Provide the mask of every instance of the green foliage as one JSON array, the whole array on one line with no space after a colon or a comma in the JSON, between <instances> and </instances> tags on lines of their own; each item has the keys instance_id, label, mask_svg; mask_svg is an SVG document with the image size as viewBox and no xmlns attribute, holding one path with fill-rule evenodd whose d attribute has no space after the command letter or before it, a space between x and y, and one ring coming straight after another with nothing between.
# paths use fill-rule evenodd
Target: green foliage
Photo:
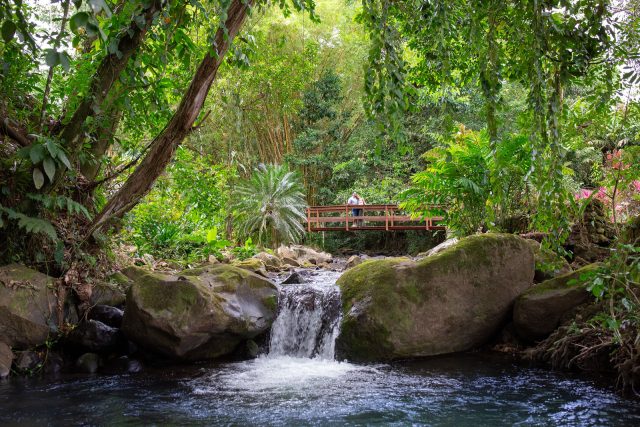
<instances>
[{"instance_id":1,"label":"green foliage","mask_svg":"<svg viewBox=\"0 0 640 427\"><path fill-rule=\"evenodd\" d=\"M18 227L31 234L42 233L54 241L57 241L58 237L54 227L49 221L35 217L31 217L6 207L0 206L0 213L4 213L9 220L17 221ZM0 229L8 225L9 224L2 219L2 215L0 215Z\"/></svg>"},{"instance_id":2,"label":"green foliage","mask_svg":"<svg viewBox=\"0 0 640 427\"><path fill-rule=\"evenodd\" d=\"M298 242L304 234L304 228L302 223L306 217L305 212L306 205L302 185L296 173L289 171L287 167L282 165L260 165L248 179L240 181L235 189L231 206L234 210L234 215L240 238L247 238L251 237L261 244L266 244L276 247L282 244Z\"/></svg>"},{"instance_id":3,"label":"green foliage","mask_svg":"<svg viewBox=\"0 0 640 427\"><path fill-rule=\"evenodd\" d=\"M232 248L231 251L234 256L240 260L245 260L254 256L258 252L256 247L253 243L251 238L248 238L242 246L237 246Z\"/></svg>"},{"instance_id":4,"label":"green foliage","mask_svg":"<svg viewBox=\"0 0 640 427\"><path fill-rule=\"evenodd\" d=\"M413 176L413 187L400 194L401 206L419 216L444 216L446 223L453 234L461 236L471 234L486 226L493 228L503 219L521 209L526 201L527 186L525 179L530 159L527 138L522 136L513 136L502 140L496 146L496 151L492 152L492 145L487 134L483 132L473 132L462 127L443 147L437 147L425 153L424 157L428 163L427 169Z\"/></svg>"}]
</instances>

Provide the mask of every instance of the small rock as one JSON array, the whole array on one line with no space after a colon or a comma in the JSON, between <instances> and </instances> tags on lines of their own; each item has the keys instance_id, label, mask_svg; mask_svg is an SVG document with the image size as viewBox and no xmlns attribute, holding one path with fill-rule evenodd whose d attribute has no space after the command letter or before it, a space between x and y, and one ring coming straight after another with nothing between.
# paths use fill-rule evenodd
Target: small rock
<instances>
[{"instance_id":1,"label":"small rock","mask_svg":"<svg viewBox=\"0 0 640 427\"><path fill-rule=\"evenodd\" d=\"M279 271L282 267L282 261L277 256L270 254L266 252L261 252L257 254L252 258L260 260L265 266L268 271Z\"/></svg>"},{"instance_id":2,"label":"small rock","mask_svg":"<svg viewBox=\"0 0 640 427\"><path fill-rule=\"evenodd\" d=\"M14 358L13 352L12 352L10 347L6 344L4 342L0 342L0 379L8 377L10 373L12 362Z\"/></svg>"},{"instance_id":3,"label":"small rock","mask_svg":"<svg viewBox=\"0 0 640 427\"><path fill-rule=\"evenodd\" d=\"M127 356L123 356L107 361L101 371L102 372L109 374L137 373L142 372L143 368L142 363L135 359L131 359Z\"/></svg>"},{"instance_id":4,"label":"small rock","mask_svg":"<svg viewBox=\"0 0 640 427\"><path fill-rule=\"evenodd\" d=\"M294 267L300 267L300 263L296 260L285 256L285 257L281 258L284 263Z\"/></svg>"},{"instance_id":5,"label":"small rock","mask_svg":"<svg viewBox=\"0 0 640 427\"><path fill-rule=\"evenodd\" d=\"M299 272L295 271L289 275L281 284L301 284L306 283L306 281Z\"/></svg>"},{"instance_id":6,"label":"small rock","mask_svg":"<svg viewBox=\"0 0 640 427\"><path fill-rule=\"evenodd\" d=\"M91 374L96 373L100 365L100 358L97 354L93 353L85 353L78 358L75 365L77 370L83 373L87 373Z\"/></svg>"},{"instance_id":7,"label":"small rock","mask_svg":"<svg viewBox=\"0 0 640 427\"><path fill-rule=\"evenodd\" d=\"M213 255L209 255L208 260L209 263L212 264L218 264L221 262Z\"/></svg>"},{"instance_id":8,"label":"small rock","mask_svg":"<svg viewBox=\"0 0 640 427\"><path fill-rule=\"evenodd\" d=\"M16 363L16 366L20 371L25 372L35 369L41 366L42 361L40 357L37 352L31 351L23 351L19 353Z\"/></svg>"},{"instance_id":9,"label":"small rock","mask_svg":"<svg viewBox=\"0 0 640 427\"><path fill-rule=\"evenodd\" d=\"M361 257L357 255L353 255L348 259L346 264L345 266L345 270L346 270L362 263L363 261L362 257Z\"/></svg>"},{"instance_id":10,"label":"small rock","mask_svg":"<svg viewBox=\"0 0 640 427\"><path fill-rule=\"evenodd\" d=\"M104 324L113 328L121 328L122 320L124 315L124 311L115 307L104 305L97 305L90 310L88 317L88 319L98 321L104 323Z\"/></svg>"},{"instance_id":11,"label":"small rock","mask_svg":"<svg viewBox=\"0 0 640 427\"><path fill-rule=\"evenodd\" d=\"M444 250L455 245L459 242L459 238L451 238L436 246L428 251L427 252L427 257L432 256L443 251Z\"/></svg>"}]
</instances>

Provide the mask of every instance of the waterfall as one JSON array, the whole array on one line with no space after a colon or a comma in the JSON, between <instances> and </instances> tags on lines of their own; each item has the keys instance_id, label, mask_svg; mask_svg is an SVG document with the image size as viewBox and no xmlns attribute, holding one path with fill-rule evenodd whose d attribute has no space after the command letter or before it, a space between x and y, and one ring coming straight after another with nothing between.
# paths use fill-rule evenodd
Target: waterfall
<instances>
[{"instance_id":1,"label":"waterfall","mask_svg":"<svg viewBox=\"0 0 640 427\"><path fill-rule=\"evenodd\" d=\"M304 358L318 358L331 360L334 358L335 340L339 332L341 313L341 302L339 288L334 284L340 273L328 271L312 272L318 275L307 278L311 283L299 284L281 285L279 302L278 315L273 324L271 332L269 356L288 356Z\"/></svg>"}]
</instances>

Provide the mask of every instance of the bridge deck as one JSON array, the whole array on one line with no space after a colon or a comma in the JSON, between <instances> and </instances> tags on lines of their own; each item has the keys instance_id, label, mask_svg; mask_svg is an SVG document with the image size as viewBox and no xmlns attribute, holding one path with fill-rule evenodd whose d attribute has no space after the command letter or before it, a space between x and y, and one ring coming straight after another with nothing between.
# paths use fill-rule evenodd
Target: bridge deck
<instances>
[{"instance_id":1,"label":"bridge deck","mask_svg":"<svg viewBox=\"0 0 640 427\"><path fill-rule=\"evenodd\" d=\"M407 215L396 205L383 204L385 205L357 205L312 206L307 208L306 226L308 232L331 231L352 231L375 230L393 231L400 230L444 230L446 226L439 224L444 218L440 216L414 219ZM361 215L352 216L352 209L362 209Z\"/></svg>"}]
</instances>

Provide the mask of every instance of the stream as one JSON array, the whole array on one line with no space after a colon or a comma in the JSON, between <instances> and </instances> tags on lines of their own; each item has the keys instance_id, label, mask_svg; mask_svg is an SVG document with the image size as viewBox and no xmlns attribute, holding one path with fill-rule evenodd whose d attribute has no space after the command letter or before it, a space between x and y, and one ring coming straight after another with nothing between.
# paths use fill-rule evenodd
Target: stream
<instances>
[{"instance_id":1,"label":"stream","mask_svg":"<svg viewBox=\"0 0 640 427\"><path fill-rule=\"evenodd\" d=\"M335 282L339 273L318 272L307 285L282 285L279 314L273 326L268 353L253 360L229 363L214 363L158 369L149 368L142 374L111 376L66 375L55 379L15 378L0 383L0 425L369 425L481 426L485 425L640 426L640 403L620 397L610 387L590 378L524 366L502 355L486 353L467 353L392 364L354 364L334 360L334 341L339 332L340 298Z\"/></svg>"}]
</instances>

